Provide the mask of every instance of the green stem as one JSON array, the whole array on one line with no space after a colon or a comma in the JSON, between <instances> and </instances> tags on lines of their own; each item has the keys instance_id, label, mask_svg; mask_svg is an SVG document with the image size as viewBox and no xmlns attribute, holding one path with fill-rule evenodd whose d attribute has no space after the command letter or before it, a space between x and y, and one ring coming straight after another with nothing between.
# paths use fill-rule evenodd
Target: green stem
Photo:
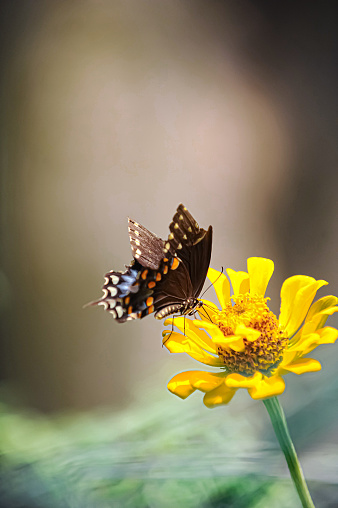
<instances>
[{"instance_id":1,"label":"green stem","mask_svg":"<svg viewBox=\"0 0 338 508\"><path fill-rule=\"evenodd\" d=\"M282 450L285 456L291 476L296 488L303 507L306 508L315 508L307 487L301 466L298 459L296 452L289 433L284 412L276 396L263 401L268 412L276 435Z\"/></svg>"}]
</instances>

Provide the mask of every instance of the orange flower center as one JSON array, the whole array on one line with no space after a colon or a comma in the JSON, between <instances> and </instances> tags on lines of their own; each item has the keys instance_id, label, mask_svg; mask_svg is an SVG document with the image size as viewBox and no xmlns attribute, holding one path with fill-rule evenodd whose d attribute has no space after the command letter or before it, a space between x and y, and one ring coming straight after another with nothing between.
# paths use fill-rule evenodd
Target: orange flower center
<instances>
[{"instance_id":1,"label":"orange flower center","mask_svg":"<svg viewBox=\"0 0 338 508\"><path fill-rule=\"evenodd\" d=\"M240 352L232 350L230 346L218 346L217 351L220 358L224 363L228 372L239 373L246 376L250 376L258 371L267 376L271 375L273 370L279 365L283 357L283 352L287 345L288 340L280 329L278 320L274 314L270 311L266 303L268 299L258 295L252 295L248 294L233 296L233 306L230 302L217 316L215 321L225 336L235 335L236 326L241 324L259 331L262 334L254 341L250 341L244 337L243 341L245 350Z\"/></svg>"}]
</instances>

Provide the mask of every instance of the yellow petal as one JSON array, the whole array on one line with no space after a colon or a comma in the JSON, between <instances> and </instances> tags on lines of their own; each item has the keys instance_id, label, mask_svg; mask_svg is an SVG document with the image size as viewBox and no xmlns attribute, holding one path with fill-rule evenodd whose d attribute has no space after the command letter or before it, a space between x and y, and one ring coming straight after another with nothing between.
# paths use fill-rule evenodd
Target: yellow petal
<instances>
[{"instance_id":1,"label":"yellow petal","mask_svg":"<svg viewBox=\"0 0 338 508\"><path fill-rule=\"evenodd\" d=\"M223 363L218 356L214 356L208 353L197 345L190 338L176 332L170 332L165 334L163 341L163 345L172 353L186 353L194 359L204 364L215 367L221 367L225 365Z\"/></svg>"},{"instance_id":2,"label":"yellow petal","mask_svg":"<svg viewBox=\"0 0 338 508\"><path fill-rule=\"evenodd\" d=\"M320 337L318 333L315 332L313 333L303 335L301 339L299 340L295 344L291 346L290 350L297 352L298 356L302 356L313 350L316 346L317 348L318 342Z\"/></svg>"},{"instance_id":3,"label":"yellow petal","mask_svg":"<svg viewBox=\"0 0 338 508\"><path fill-rule=\"evenodd\" d=\"M213 408L222 405L228 404L236 393L236 389L227 388L224 383L219 386L213 390L207 393L206 394L203 399L204 404L209 408Z\"/></svg>"},{"instance_id":4,"label":"yellow petal","mask_svg":"<svg viewBox=\"0 0 338 508\"><path fill-rule=\"evenodd\" d=\"M212 283L216 293L218 299L221 305L221 308L223 308L229 303L230 299L230 284L225 274L224 274L209 267L207 276Z\"/></svg>"},{"instance_id":5,"label":"yellow petal","mask_svg":"<svg viewBox=\"0 0 338 508\"><path fill-rule=\"evenodd\" d=\"M249 274L243 271L236 271L232 269L228 268L226 271L230 279L233 290L234 295L244 294L248 292L249 292L250 287L249 280Z\"/></svg>"},{"instance_id":6,"label":"yellow petal","mask_svg":"<svg viewBox=\"0 0 338 508\"><path fill-rule=\"evenodd\" d=\"M233 336L233 340L229 343L226 345L235 351L238 352L243 352L245 349L245 345L243 340L241 337Z\"/></svg>"},{"instance_id":7,"label":"yellow petal","mask_svg":"<svg viewBox=\"0 0 338 508\"><path fill-rule=\"evenodd\" d=\"M248 389L249 394L253 399L257 400L279 395L285 390L285 383L283 379L279 376L274 375L270 378L264 377L261 381L251 388Z\"/></svg>"},{"instance_id":8,"label":"yellow petal","mask_svg":"<svg viewBox=\"0 0 338 508\"><path fill-rule=\"evenodd\" d=\"M304 336L294 347L294 349L298 348L298 350L301 350L303 355L305 355L309 353L318 346L324 344L330 344L334 343L337 339L338 335L338 330L334 328L330 327L325 327L318 330L314 333Z\"/></svg>"},{"instance_id":9,"label":"yellow petal","mask_svg":"<svg viewBox=\"0 0 338 508\"><path fill-rule=\"evenodd\" d=\"M318 334L320 338L319 340L319 344L326 344L333 343L337 340L338 336L338 330L332 327L325 327L317 331L317 335Z\"/></svg>"},{"instance_id":10,"label":"yellow petal","mask_svg":"<svg viewBox=\"0 0 338 508\"><path fill-rule=\"evenodd\" d=\"M248 258L247 263L248 272L250 280L250 293L260 295L264 297L267 286L272 275L274 270L274 264L272 260L264 258L256 257Z\"/></svg>"},{"instance_id":11,"label":"yellow petal","mask_svg":"<svg viewBox=\"0 0 338 508\"><path fill-rule=\"evenodd\" d=\"M223 342L226 337L224 335L220 329L216 324L205 321L194 320L193 323L196 328L203 328L210 334L212 342L214 343L218 343L219 341Z\"/></svg>"},{"instance_id":12,"label":"yellow petal","mask_svg":"<svg viewBox=\"0 0 338 508\"><path fill-rule=\"evenodd\" d=\"M228 347L238 352L244 351L245 347L243 342L243 338L248 338L248 340L253 341L257 339L261 335L259 331L256 330L241 324L237 325L236 332L234 335L225 336L218 326L212 323L202 321L194 320L193 324L197 327L205 328L211 336L213 343L224 347Z\"/></svg>"},{"instance_id":13,"label":"yellow petal","mask_svg":"<svg viewBox=\"0 0 338 508\"><path fill-rule=\"evenodd\" d=\"M338 311L338 307L328 307L312 315L310 318L307 316L304 324L290 341L290 349L298 350L302 350L308 347L303 344L308 344L311 337L316 337L316 333L326 329L327 327L323 327L329 316ZM317 301L314 305L316 305Z\"/></svg>"},{"instance_id":14,"label":"yellow petal","mask_svg":"<svg viewBox=\"0 0 338 508\"><path fill-rule=\"evenodd\" d=\"M313 372L321 370L321 365L319 361L309 358L299 358L291 363L286 367L284 367L284 370L292 372L299 375L304 373L307 372Z\"/></svg>"},{"instance_id":15,"label":"yellow petal","mask_svg":"<svg viewBox=\"0 0 338 508\"><path fill-rule=\"evenodd\" d=\"M256 340L260 337L261 333L257 330L246 326L242 324L238 324L236 327L235 334L231 335L224 336L222 332L220 333L212 334L213 342L218 345L224 346L232 349L237 352L243 352L245 349L245 345L243 341L244 338L252 342Z\"/></svg>"},{"instance_id":16,"label":"yellow petal","mask_svg":"<svg viewBox=\"0 0 338 508\"><path fill-rule=\"evenodd\" d=\"M216 351L215 345L205 331L200 329L196 327L195 322L200 323L204 326L204 321L192 320L184 317L182 318L170 318L165 321L165 325L168 325L174 323L174 326L180 330L184 334L192 340L201 348L214 354Z\"/></svg>"},{"instance_id":17,"label":"yellow petal","mask_svg":"<svg viewBox=\"0 0 338 508\"><path fill-rule=\"evenodd\" d=\"M297 355L297 351L296 351L288 349L284 351L283 355L283 359L281 365L282 366L287 365L293 361Z\"/></svg>"},{"instance_id":18,"label":"yellow petal","mask_svg":"<svg viewBox=\"0 0 338 508\"><path fill-rule=\"evenodd\" d=\"M170 317L166 319L165 320L163 324L165 325L163 326L168 326L173 324L177 327L182 326L184 326L184 321L185 323L186 317L184 316L181 316L177 317Z\"/></svg>"},{"instance_id":19,"label":"yellow petal","mask_svg":"<svg viewBox=\"0 0 338 508\"><path fill-rule=\"evenodd\" d=\"M231 374L228 375L225 380L225 384L230 388L250 388L254 386L261 381L262 377L263 377L261 373L260 372L256 372L253 376L249 377L242 376L242 375L237 373Z\"/></svg>"},{"instance_id":20,"label":"yellow petal","mask_svg":"<svg viewBox=\"0 0 338 508\"><path fill-rule=\"evenodd\" d=\"M328 283L322 280L316 281L314 278L306 276L298 275L286 279L283 284L281 290L281 309L279 319L280 324L289 338L298 330L306 315L318 289Z\"/></svg>"},{"instance_id":21,"label":"yellow petal","mask_svg":"<svg viewBox=\"0 0 338 508\"><path fill-rule=\"evenodd\" d=\"M203 392L209 392L224 382L224 374L217 374L201 371L186 371L175 376L170 380L167 386L168 390L180 397L184 399L193 393L197 389Z\"/></svg>"},{"instance_id":22,"label":"yellow petal","mask_svg":"<svg viewBox=\"0 0 338 508\"><path fill-rule=\"evenodd\" d=\"M318 330L323 329L328 317L334 313L338 311L338 307L335 306L338 300L335 296L326 296L317 301L311 306L307 315L303 326L291 340L290 343L290 347L297 350L303 348L304 341L308 342L308 337L312 334Z\"/></svg>"},{"instance_id":23,"label":"yellow petal","mask_svg":"<svg viewBox=\"0 0 338 508\"><path fill-rule=\"evenodd\" d=\"M328 317L338 311L337 302L337 298L333 296L326 296L315 302L310 308L305 320L304 333L310 333L315 331L320 328L323 328L325 324Z\"/></svg>"},{"instance_id":24,"label":"yellow petal","mask_svg":"<svg viewBox=\"0 0 338 508\"><path fill-rule=\"evenodd\" d=\"M236 327L235 331L235 335L245 338L249 341L253 342L259 338L261 334L261 332L253 328L245 326L244 324L238 324Z\"/></svg>"},{"instance_id":25,"label":"yellow petal","mask_svg":"<svg viewBox=\"0 0 338 508\"><path fill-rule=\"evenodd\" d=\"M312 304L311 308L309 310L307 317L306 316L306 321L310 321L316 314L321 313L324 311L330 311L329 314L333 314L332 313L337 311L338 309L336 306L338 302L338 298L334 296L330 295L323 297Z\"/></svg>"}]
</instances>

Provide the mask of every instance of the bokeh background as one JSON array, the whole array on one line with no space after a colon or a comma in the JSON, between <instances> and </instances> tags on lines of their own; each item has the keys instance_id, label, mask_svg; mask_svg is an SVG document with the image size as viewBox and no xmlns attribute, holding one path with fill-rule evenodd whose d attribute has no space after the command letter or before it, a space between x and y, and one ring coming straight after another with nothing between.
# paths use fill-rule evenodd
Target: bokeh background
<instances>
[{"instance_id":1,"label":"bokeh background","mask_svg":"<svg viewBox=\"0 0 338 508\"><path fill-rule=\"evenodd\" d=\"M329 293L338 295L337 246L337 42L334 3L302 2L167 0L90 0L78 1L7 0L1 3L1 302L1 450L5 460L0 506L9 507L210 506L296 506L297 500L262 406L241 392L227 408L210 411L202 406L199 394L184 403L167 392L166 383L177 371L198 367L191 359L171 355L161 347L162 324L152 318L120 325L100 308L82 308L85 303L100 296L104 273L113 268L119 270L131 261L127 224L128 215L165 239L171 219L180 201L186 205L202 227L215 227L211 267L245 269L247 257L255 255L275 259L275 274L269 286L272 309L278 314L280 285L287 276L305 274L329 281ZM317 505L337 507L338 439L337 381L336 372L338 353L334 346L326 346L313 355L324 364L321 373L287 377L287 389L281 399Z\"/></svg>"}]
</instances>

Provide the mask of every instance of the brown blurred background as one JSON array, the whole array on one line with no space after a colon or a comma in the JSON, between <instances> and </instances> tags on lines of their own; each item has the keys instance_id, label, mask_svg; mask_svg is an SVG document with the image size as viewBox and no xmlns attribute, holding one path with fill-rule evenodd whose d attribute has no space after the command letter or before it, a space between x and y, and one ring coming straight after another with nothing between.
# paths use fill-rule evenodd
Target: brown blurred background
<instances>
[{"instance_id":1,"label":"brown blurred background","mask_svg":"<svg viewBox=\"0 0 338 508\"><path fill-rule=\"evenodd\" d=\"M337 239L336 25L333 4L255 1L102 0L68 1L16 0L1 2L1 264L0 281L1 289L2 391L6 396L45 411L127 405L136 397L136 387L149 379L163 388L163 397L172 397L165 389L166 380L181 368L197 368L192 360L174 357L161 347L162 324L149 317L142 321L119 325L101 309L81 309L85 303L100 296L105 271L123 268L131 259L127 228L128 215L164 238L177 205L183 201L203 227L214 226L213 268L245 269L246 258L255 255L274 258L276 271L269 290L273 311L278 312L280 284L289 275L301 273L330 281L329 293L338 294ZM317 352L317 358L325 358L324 380L336 375L337 349ZM307 381L300 378L297 385L306 389Z\"/></svg>"}]
</instances>

